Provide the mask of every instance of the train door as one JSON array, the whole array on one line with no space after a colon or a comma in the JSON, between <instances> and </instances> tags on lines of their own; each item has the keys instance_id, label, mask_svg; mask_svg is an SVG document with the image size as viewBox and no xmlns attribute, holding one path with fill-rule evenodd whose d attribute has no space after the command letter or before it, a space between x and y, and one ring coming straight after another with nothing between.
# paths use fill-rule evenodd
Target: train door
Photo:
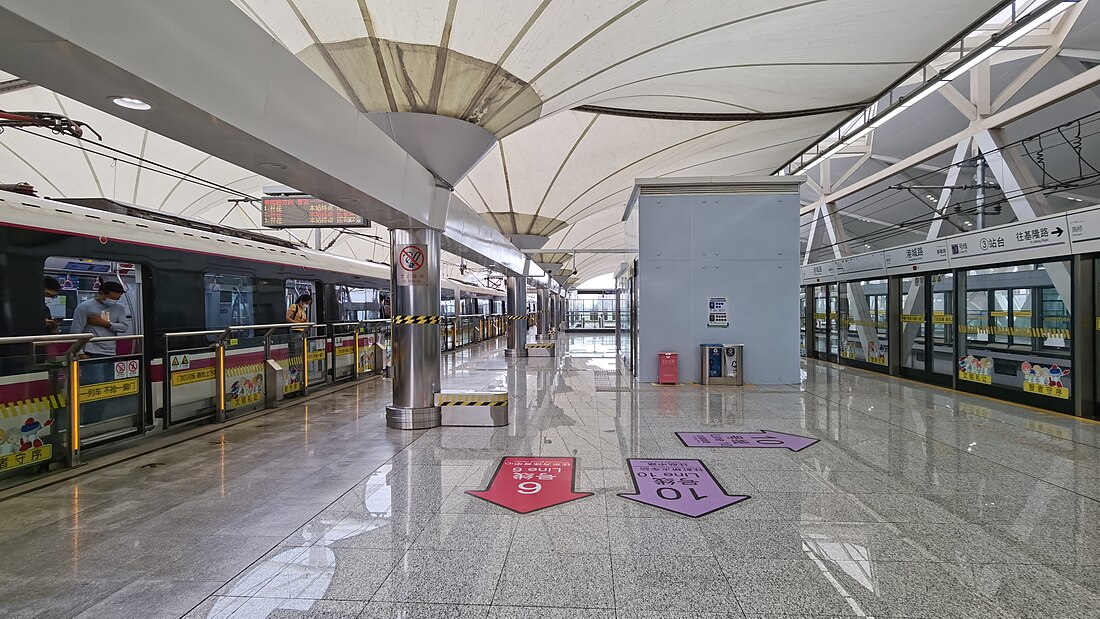
<instances>
[{"instance_id":1,"label":"train door","mask_svg":"<svg viewBox=\"0 0 1100 619\"><path fill-rule=\"evenodd\" d=\"M44 265L45 276L54 278L60 283L61 293L48 301L47 305L60 333L70 333L73 313L79 304L94 298L103 282L112 281L121 284L125 291L119 302L125 310L128 323L127 335L140 335L144 331L141 268L131 263L64 257L48 257ZM120 348L128 353L134 348L134 344L120 343L125 345Z\"/></svg>"},{"instance_id":2,"label":"train door","mask_svg":"<svg viewBox=\"0 0 1100 619\"><path fill-rule=\"evenodd\" d=\"M146 368L140 336L144 333L143 290L142 268L132 263L95 259L56 256L47 258L43 266L45 276L55 278L60 286L60 293L46 304L54 324L51 330L61 334L92 331L97 337L118 337L126 339L91 342L85 345L81 361L79 394L81 415L81 446L85 447L145 431L145 402ZM97 302L97 293L109 283L118 284L124 289L121 297L113 303L109 301ZM108 328L93 324L92 318L108 320L115 326ZM77 307L87 302L89 310L77 316ZM49 352L61 354L65 351L58 349Z\"/></svg>"},{"instance_id":3,"label":"train door","mask_svg":"<svg viewBox=\"0 0 1100 619\"><path fill-rule=\"evenodd\" d=\"M313 302L307 311L307 319L310 321L316 321L316 317L320 315L317 310L318 300L316 292L316 282L305 280L288 279L285 283L285 294L286 300L284 312L303 295L308 295L313 298Z\"/></svg>"}]
</instances>

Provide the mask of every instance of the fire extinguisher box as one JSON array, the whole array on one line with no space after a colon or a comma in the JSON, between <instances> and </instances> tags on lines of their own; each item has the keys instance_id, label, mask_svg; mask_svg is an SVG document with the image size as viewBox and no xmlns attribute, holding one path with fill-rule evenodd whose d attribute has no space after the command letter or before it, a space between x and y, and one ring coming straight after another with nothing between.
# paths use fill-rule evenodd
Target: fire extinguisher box
<instances>
[{"instance_id":1,"label":"fire extinguisher box","mask_svg":"<svg viewBox=\"0 0 1100 619\"><path fill-rule=\"evenodd\" d=\"M660 352L658 355L659 366L658 371L658 384L678 384L678 354L673 352Z\"/></svg>"}]
</instances>

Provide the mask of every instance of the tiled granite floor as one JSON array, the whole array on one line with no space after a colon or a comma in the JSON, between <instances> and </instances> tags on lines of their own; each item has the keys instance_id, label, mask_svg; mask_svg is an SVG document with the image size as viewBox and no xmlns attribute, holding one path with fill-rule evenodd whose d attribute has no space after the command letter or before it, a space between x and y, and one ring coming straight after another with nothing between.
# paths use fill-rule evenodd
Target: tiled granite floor
<instances>
[{"instance_id":1,"label":"tiled granite floor","mask_svg":"<svg viewBox=\"0 0 1100 619\"><path fill-rule=\"evenodd\" d=\"M562 355L553 359L505 360L500 340L444 356L444 387L510 389L513 421L497 429L451 428L407 432L385 429L388 382L364 384L1 503L0 536L6 567L0 574L0 616L127 618L496 618L989 617L1083 618L1100 616L1100 425L809 361L802 386L756 387L639 386L629 391L595 391L594 372L616 369L611 337L575 336L561 339ZM616 496L633 490L625 458L702 459L729 493L753 498L695 520ZM577 489L595 495L523 516L465 494L487 487L503 455L575 456ZM797 453L781 449L690 449L676 439L675 431L753 431L765 429L814 437L821 442Z\"/></svg>"}]
</instances>

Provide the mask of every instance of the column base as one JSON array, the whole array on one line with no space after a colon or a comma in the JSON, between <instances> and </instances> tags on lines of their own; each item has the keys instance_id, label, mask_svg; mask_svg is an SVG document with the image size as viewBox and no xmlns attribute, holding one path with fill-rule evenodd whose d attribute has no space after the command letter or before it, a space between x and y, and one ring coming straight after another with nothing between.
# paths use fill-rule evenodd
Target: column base
<instances>
[{"instance_id":1,"label":"column base","mask_svg":"<svg viewBox=\"0 0 1100 619\"><path fill-rule=\"evenodd\" d=\"M386 407L386 419L387 427L395 429L412 430L428 429L441 426L442 422L441 407L406 408L391 405Z\"/></svg>"},{"instance_id":2,"label":"column base","mask_svg":"<svg viewBox=\"0 0 1100 619\"><path fill-rule=\"evenodd\" d=\"M528 353L526 349L505 349L505 356L511 358L520 358L527 357Z\"/></svg>"}]
</instances>

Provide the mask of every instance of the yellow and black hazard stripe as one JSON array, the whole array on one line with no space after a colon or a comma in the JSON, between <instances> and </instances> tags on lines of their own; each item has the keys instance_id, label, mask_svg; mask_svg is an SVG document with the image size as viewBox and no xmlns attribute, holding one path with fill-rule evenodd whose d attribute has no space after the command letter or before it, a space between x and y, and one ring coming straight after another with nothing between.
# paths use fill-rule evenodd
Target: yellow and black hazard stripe
<instances>
[{"instance_id":1,"label":"yellow and black hazard stripe","mask_svg":"<svg viewBox=\"0 0 1100 619\"><path fill-rule=\"evenodd\" d=\"M431 325L442 324L444 316L394 316L392 319L392 324L397 325Z\"/></svg>"},{"instance_id":2,"label":"yellow and black hazard stripe","mask_svg":"<svg viewBox=\"0 0 1100 619\"><path fill-rule=\"evenodd\" d=\"M481 406L500 407L508 405L508 400L502 400L498 401L492 400L441 400L438 405L441 406Z\"/></svg>"},{"instance_id":3,"label":"yellow and black hazard stripe","mask_svg":"<svg viewBox=\"0 0 1100 619\"><path fill-rule=\"evenodd\" d=\"M50 395L48 396L16 401L0 404L0 417L7 418L46 414L53 410L62 408L62 403L61 398L57 395Z\"/></svg>"},{"instance_id":4,"label":"yellow and black hazard stripe","mask_svg":"<svg viewBox=\"0 0 1100 619\"><path fill-rule=\"evenodd\" d=\"M525 345L528 348L551 348L555 347L556 343L529 343Z\"/></svg>"},{"instance_id":5,"label":"yellow and black hazard stripe","mask_svg":"<svg viewBox=\"0 0 1100 619\"><path fill-rule=\"evenodd\" d=\"M530 315L509 315L504 317L507 320L517 320L526 319L530 317Z\"/></svg>"}]
</instances>

